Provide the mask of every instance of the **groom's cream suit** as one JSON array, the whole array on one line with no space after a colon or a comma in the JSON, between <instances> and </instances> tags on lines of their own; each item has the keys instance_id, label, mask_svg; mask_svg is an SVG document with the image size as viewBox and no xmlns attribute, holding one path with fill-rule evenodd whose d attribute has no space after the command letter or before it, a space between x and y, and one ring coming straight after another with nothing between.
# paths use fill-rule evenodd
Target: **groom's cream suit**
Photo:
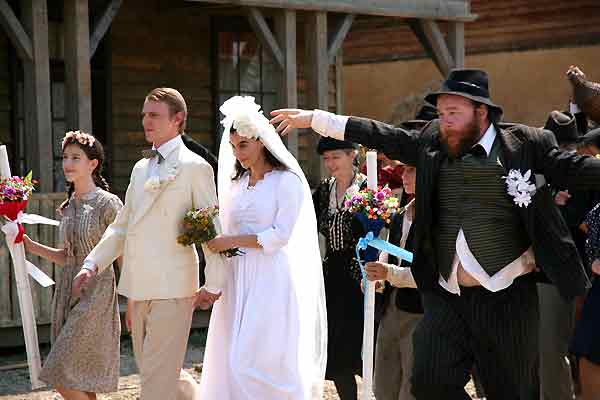
<instances>
[{"instance_id":1,"label":"groom's cream suit","mask_svg":"<svg viewBox=\"0 0 600 400\"><path fill-rule=\"evenodd\" d=\"M99 273L119 257L124 256L118 292L135 301L132 319L132 333L136 360L140 370L142 387L141 400L190 398L192 394L183 396L184 391L195 392L195 383L189 375L178 376L185 354L193 310L193 296L198 288L199 277L197 252L194 246L186 247L177 243L177 237L181 232L182 219L189 209L218 205L215 188L212 167L203 159L183 146L182 138L178 136L157 148L160 155L150 159L141 159L133 168L124 206L113 223L108 227L101 240L86 259L84 265L96 265ZM225 275L225 265L221 255L213 253L203 246L206 262L206 289L214 294L221 291ZM216 220L218 233L221 228Z\"/></svg>"}]
</instances>

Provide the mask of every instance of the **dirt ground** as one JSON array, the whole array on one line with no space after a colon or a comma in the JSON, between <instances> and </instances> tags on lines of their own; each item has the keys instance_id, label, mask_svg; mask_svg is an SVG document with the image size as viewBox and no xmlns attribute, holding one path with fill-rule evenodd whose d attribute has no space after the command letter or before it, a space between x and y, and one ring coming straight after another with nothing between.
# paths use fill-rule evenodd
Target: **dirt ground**
<instances>
[{"instance_id":1,"label":"dirt ground","mask_svg":"<svg viewBox=\"0 0 600 400\"><path fill-rule=\"evenodd\" d=\"M32 392L29 385L29 377L27 368L0 370L0 400L59 400L63 398L53 390L43 389ZM98 395L98 400L137 400L139 395L139 378L131 347L131 342L127 339L123 339L121 346L121 375L119 383L119 391L115 393ZM202 361L204 350L205 333L201 331L195 331L191 334L184 366L185 370L192 374L196 379L200 378ZM26 354L22 352L14 352L12 353L0 354L0 366L12 364L26 360ZM324 400L339 400L335 387L332 382L326 381ZM41 348L42 354L46 354L49 350L48 345ZM467 387L469 393L475 393L470 383Z\"/></svg>"}]
</instances>

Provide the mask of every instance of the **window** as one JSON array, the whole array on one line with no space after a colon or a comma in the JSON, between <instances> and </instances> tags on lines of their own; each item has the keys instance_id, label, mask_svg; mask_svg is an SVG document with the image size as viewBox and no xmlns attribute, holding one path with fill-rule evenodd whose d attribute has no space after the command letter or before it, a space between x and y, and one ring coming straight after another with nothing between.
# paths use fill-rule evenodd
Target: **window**
<instances>
[{"instance_id":1,"label":"window","mask_svg":"<svg viewBox=\"0 0 600 400\"><path fill-rule=\"evenodd\" d=\"M262 106L263 111L266 115L276 107L279 73L275 63L263 47L247 22L245 18L239 17L227 17L212 19L213 35L213 44L216 75L214 82L215 126L220 128L219 122L222 117L218 110L219 106L230 97L237 95L254 96L256 102ZM217 148L220 141L220 129L219 136L215 143Z\"/></svg>"}]
</instances>

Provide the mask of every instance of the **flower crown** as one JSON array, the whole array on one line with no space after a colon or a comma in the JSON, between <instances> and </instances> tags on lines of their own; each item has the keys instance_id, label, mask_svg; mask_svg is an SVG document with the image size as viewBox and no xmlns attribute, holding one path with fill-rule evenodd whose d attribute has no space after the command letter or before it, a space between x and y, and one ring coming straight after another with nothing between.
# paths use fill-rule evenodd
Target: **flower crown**
<instances>
[{"instance_id":1,"label":"flower crown","mask_svg":"<svg viewBox=\"0 0 600 400\"><path fill-rule=\"evenodd\" d=\"M91 135L84 132L77 130L79 131L70 131L66 133L62 141L62 149L64 150L65 146L70 139L76 140L80 145L86 146L93 147L96 139Z\"/></svg>"},{"instance_id":2,"label":"flower crown","mask_svg":"<svg viewBox=\"0 0 600 400\"><path fill-rule=\"evenodd\" d=\"M255 103L255 98L251 96L234 96L223 103L219 110L226 117L220 122L225 128L233 127L239 135L248 138L259 139L262 132L266 132L275 129L261 111L261 106Z\"/></svg>"}]
</instances>

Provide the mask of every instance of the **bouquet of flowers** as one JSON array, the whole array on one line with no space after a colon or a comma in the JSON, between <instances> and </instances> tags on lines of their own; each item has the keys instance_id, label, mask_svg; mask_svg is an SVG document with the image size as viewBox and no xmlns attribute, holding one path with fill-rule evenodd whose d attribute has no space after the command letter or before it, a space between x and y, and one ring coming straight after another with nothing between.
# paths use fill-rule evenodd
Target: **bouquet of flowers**
<instances>
[{"instance_id":1,"label":"bouquet of flowers","mask_svg":"<svg viewBox=\"0 0 600 400\"><path fill-rule=\"evenodd\" d=\"M8 177L0 177L0 215L11 221L16 221L20 213L25 209L29 198L34 189L34 184L38 183L32 179L32 172L29 172L27 176L23 177L16 176ZM20 222L18 225L19 230L14 243L20 243L23 239L24 230Z\"/></svg>"},{"instance_id":2,"label":"bouquet of flowers","mask_svg":"<svg viewBox=\"0 0 600 400\"><path fill-rule=\"evenodd\" d=\"M372 232L374 237L378 236L385 224L389 224L393 215L400 211L400 203L398 199L392 195L391 189L387 185L383 187L379 187L375 190L366 188L353 195L346 198L345 203L346 208L355 215L362 224L366 232ZM377 248L369 247L365 250L364 257L365 261L375 261L377 257Z\"/></svg>"},{"instance_id":3,"label":"bouquet of flowers","mask_svg":"<svg viewBox=\"0 0 600 400\"><path fill-rule=\"evenodd\" d=\"M191 246L193 243L199 246L203 243L213 239L217 236L217 234L213 219L218 215L218 206L216 206L199 209L190 209L185 215L183 221L183 233L177 237L178 243L187 246ZM238 248L232 248L221 253L229 257L237 256L245 253Z\"/></svg>"}]
</instances>

